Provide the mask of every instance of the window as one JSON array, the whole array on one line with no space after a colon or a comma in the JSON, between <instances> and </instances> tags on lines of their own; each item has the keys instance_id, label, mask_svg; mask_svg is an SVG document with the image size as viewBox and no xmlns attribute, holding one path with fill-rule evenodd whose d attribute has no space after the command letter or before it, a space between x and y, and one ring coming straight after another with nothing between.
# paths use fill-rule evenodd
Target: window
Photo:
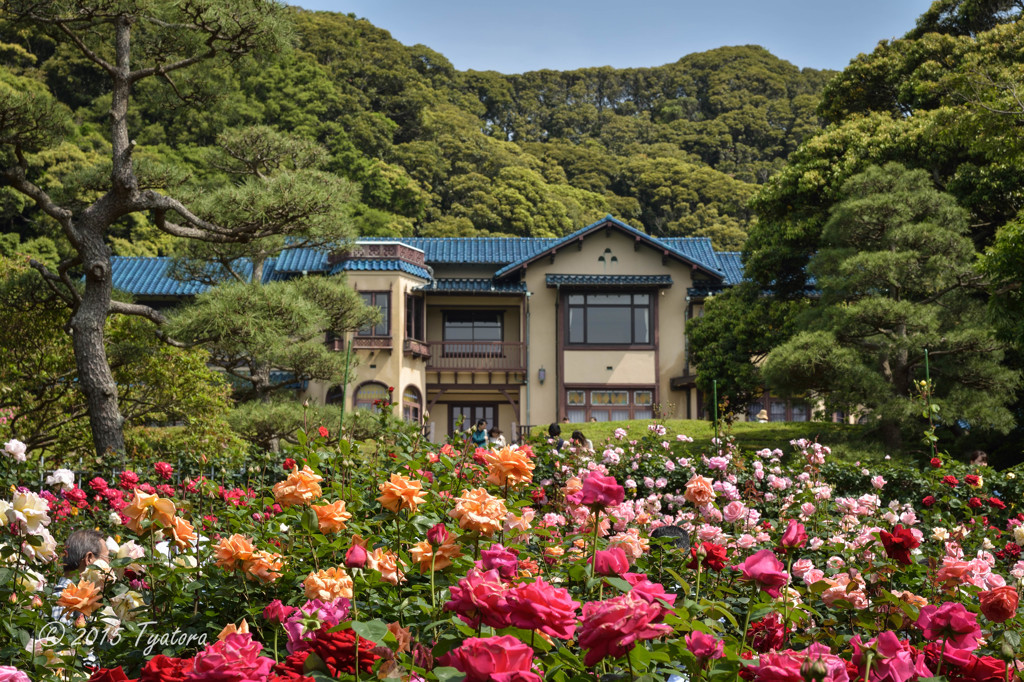
<instances>
[{"instance_id":1,"label":"window","mask_svg":"<svg viewBox=\"0 0 1024 682\"><path fill-rule=\"evenodd\" d=\"M747 410L747 420L753 422L757 422L757 416L764 408L762 402L753 402L748 405Z\"/></svg>"},{"instance_id":2,"label":"window","mask_svg":"<svg viewBox=\"0 0 1024 682\"><path fill-rule=\"evenodd\" d=\"M653 416L654 391L648 388L638 389L628 388L602 389L587 389L573 388L566 391L567 416L570 422L579 423L593 420L601 422L634 419L647 419Z\"/></svg>"},{"instance_id":3,"label":"window","mask_svg":"<svg viewBox=\"0 0 1024 682\"><path fill-rule=\"evenodd\" d=\"M772 401L770 404L770 421L775 422L783 422L787 420L787 404L783 401Z\"/></svg>"},{"instance_id":4,"label":"window","mask_svg":"<svg viewBox=\"0 0 1024 682\"><path fill-rule=\"evenodd\" d=\"M798 403L792 405L792 422L803 422L808 421L808 405Z\"/></svg>"},{"instance_id":5,"label":"window","mask_svg":"<svg viewBox=\"0 0 1024 682\"><path fill-rule=\"evenodd\" d=\"M497 311L448 310L444 312L444 321L443 338L445 342L445 355L454 356L497 356L501 354L501 342L503 338L503 312Z\"/></svg>"},{"instance_id":6,"label":"window","mask_svg":"<svg viewBox=\"0 0 1024 682\"><path fill-rule=\"evenodd\" d=\"M384 291L380 292L359 292L362 298L364 303L369 306L379 308L381 315L381 320L376 325L363 327L357 331L357 336L380 337L386 337L390 335L390 309L389 311L390 292Z\"/></svg>"},{"instance_id":7,"label":"window","mask_svg":"<svg viewBox=\"0 0 1024 682\"><path fill-rule=\"evenodd\" d=\"M406 338L422 341L425 341L425 311L423 299L413 296L407 295L405 301L406 325L405 334Z\"/></svg>"},{"instance_id":8,"label":"window","mask_svg":"<svg viewBox=\"0 0 1024 682\"><path fill-rule=\"evenodd\" d=\"M572 294L567 297L567 314L566 318L568 343L578 345L650 345L652 341L651 329L652 317L652 295L645 294Z\"/></svg>"},{"instance_id":9,"label":"window","mask_svg":"<svg viewBox=\"0 0 1024 682\"><path fill-rule=\"evenodd\" d=\"M486 424L488 430L496 426L497 405L492 403L471 403L469 404L451 404L449 408L449 434L454 434L459 427L464 432L473 428L478 421L483 420Z\"/></svg>"},{"instance_id":10,"label":"window","mask_svg":"<svg viewBox=\"0 0 1024 682\"><path fill-rule=\"evenodd\" d=\"M402 396L403 404L403 419L408 422L418 423L422 414L422 404L419 390L414 386L409 385L404 391Z\"/></svg>"},{"instance_id":11,"label":"window","mask_svg":"<svg viewBox=\"0 0 1024 682\"><path fill-rule=\"evenodd\" d=\"M379 410L379 401L386 400L388 396L387 386L383 384L375 382L367 382L358 387L355 393L354 400L354 405L355 409L367 409L377 411Z\"/></svg>"}]
</instances>

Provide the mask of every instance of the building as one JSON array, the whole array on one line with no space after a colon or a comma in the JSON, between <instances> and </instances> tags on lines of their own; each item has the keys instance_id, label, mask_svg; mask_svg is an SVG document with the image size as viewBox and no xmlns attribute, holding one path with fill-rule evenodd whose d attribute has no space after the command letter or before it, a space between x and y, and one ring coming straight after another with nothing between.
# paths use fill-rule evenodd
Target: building
<instances>
[{"instance_id":1,"label":"building","mask_svg":"<svg viewBox=\"0 0 1024 682\"><path fill-rule=\"evenodd\" d=\"M409 420L422 420L435 438L481 419L516 438L522 428L567 419L572 422L649 418L656 413L669 418L702 418L704 400L695 387L695 369L689 360L686 336L687 321L701 314L705 298L742 279L739 254L716 252L707 238L656 238L609 216L561 238L367 238L342 253L310 249L290 249L266 266L264 279L345 273L366 301L382 310L381 324L356 332L350 340L359 362L347 387L314 384L300 387L305 396L329 404L345 399L349 408L369 408L393 386L397 413ZM166 278L167 259L117 258L114 263L114 285L158 306L199 292L203 287ZM346 351L349 339L326 339L339 352Z\"/></svg>"}]
</instances>

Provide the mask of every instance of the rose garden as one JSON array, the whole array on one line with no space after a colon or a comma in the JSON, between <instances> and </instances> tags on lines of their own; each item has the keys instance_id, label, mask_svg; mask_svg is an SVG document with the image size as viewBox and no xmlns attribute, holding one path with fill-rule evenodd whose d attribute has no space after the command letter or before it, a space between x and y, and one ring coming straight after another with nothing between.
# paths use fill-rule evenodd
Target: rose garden
<instances>
[{"instance_id":1,"label":"rose garden","mask_svg":"<svg viewBox=\"0 0 1024 682\"><path fill-rule=\"evenodd\" d=\"M105 472L48 471L44 481L17 441L6 443L2 591L5 606L0 638L3 681L57 679L176 681L341 679L466 680L609 679L874 681L1023 679L1019 593L1024 580L1022 486L1016 474L960 464L940 454L913 466L884 461L869 465L834 461L827 445L802 439L783 450L741 451L730 438L702 445L653 423L631 437L620 428L590 451L536 439L529 445L479 450L461 437L437 446L405 432L361 442L332 440L323 426L280 454L248 463L236 475L187 460L112 467ZM82 570L63 574L59 548L72 530L99 529L108 549Z\"/></svg>"}]
</instances>

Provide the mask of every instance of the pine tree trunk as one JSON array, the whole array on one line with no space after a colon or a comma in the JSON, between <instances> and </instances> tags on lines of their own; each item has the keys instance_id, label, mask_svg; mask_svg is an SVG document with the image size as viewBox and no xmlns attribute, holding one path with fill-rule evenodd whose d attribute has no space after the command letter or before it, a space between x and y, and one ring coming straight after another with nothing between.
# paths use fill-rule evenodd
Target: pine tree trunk
<instances>
[{"instance_id":1,"label":"pine tree trunk","mask_svg":"<svg viewBox=\"0 0 1024 682\"><path fill-rule=\"evenodd\" d=\"M119 410L117 386L111 372L105 349L105 326L112 287L109 248L102 242L102 237L97 236L83 244L82 252L86 275L85 286L81 301L70 322L79 381L88 403L91 432L97 454L102 457L112 452L122 453L125 448L122 430L123 420Z\"/></svg>"}]
</instances>

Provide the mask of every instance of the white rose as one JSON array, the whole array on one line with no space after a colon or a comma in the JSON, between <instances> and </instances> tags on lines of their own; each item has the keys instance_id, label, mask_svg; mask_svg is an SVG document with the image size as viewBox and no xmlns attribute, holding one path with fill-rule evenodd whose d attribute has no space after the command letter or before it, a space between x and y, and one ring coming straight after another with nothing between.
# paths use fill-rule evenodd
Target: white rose
<instances>
[{"instance_id":1,"label":"white rose","mask_svg":"<svg viewBox=\"0 0 1024 682\"><path fill-rule=\"evenodd\" d=\"M110 555L116 559L142 559L145 555L145 549L132 540L117 547L116 551ZM138 574L144 572L145 568L139 564L133 563L126 566L119 567L118 572L122 577L126 569Z\"/></svg>"},{"instance_id":2,"label":"white rose","mask_svg":"<svg viewBox=\"0 0 1024 682\"><path fill-rule=\"evenodd\" d=\"M945 542L950 536L948 531L943 528L935 528L931 536L933 540L940 542Z\"/></svg>"},{"instance_id":3,"label":"white rose","mask_svg":"<svg viewBox=\"0 0 1024 682\"><path fill-rule=\"evenodd\" d=\"M117 616L122 620L133 620L136 610L144 606L145 603L142 595L138 592L131 590L111 598L111 604Z\"/></svg>"},{"instance_id":4,"label":"white rose","mask_svg":"<svg viewBox=\"0 0 1024 682\"><path fill-rule=\"evenodd\" d=\"M46 478L46 484L50 486L59 485L64 490L69 490L74 488L75 480L75 476L73 472L67 469L60 468L56 470Z\"/></svg>"},{"instance_id":5,"label":"white rose","mask_svg":"<svg viewBox=\"0 0 1024 682\"><path fill-rule=\"evenodd\" d=\"M99 621L103 623L104 631L104 635L108 641L113 641L119 634L121 627L121 622L114 610L109 606L104 606L99 613Z\"/></svg>"},{"instance_id":6,"label":"white rose","mask_svg":"<svg viewBox=\"0 0 1024 682\"><path fill-rule=\"evenodd\" d=\"M30 569L26 569L22 572L18 573L17 581L20 586L29 592L36 592L42 590L46 583L45 578L40 574Z\"/></svg>"},{"instance_id":7,"label":"white rose","mask_svg":"<svg viewBox=\"0 0 1024 682\"><path fill-rule=\"evenodd\" d=\"M4 449L7 454L17 461L22 463L26 461L27 446L22 442L16 439L11 439L4 444Z\"/></svg>"},{"instance_id":8,"label":"white rose","mask_svg":"<svg viewBox=\"0 0 1024 682\"><path fill-rule=\"evenodd\" d=\"M10 507L5 513L10 522L20 524L23 530L31 534L39 534L40 530L51 523L48 514L48 504L46 500L33 492L16 491Z\"/></svg>"},{"instance_id":9,"label":"white rose","mask_svg":"<svg viewBox=\"0 0 1024 682\"><path fill-rule=\"evenodd\" d=\"M108 515L108 522L112 524L117 526L121 525L121 518L119 513L115 511L111 511ZM110 541L108 538L108 549L110 546ZM116 541L114 544L114 548L116 551Z\"/></svg>"},{"instance_id":10,"label":"white rose","mask_svg":"<svg viewBox=\"0 0 1024 682\"><path fill-rule=\"evenodd\" d=\"M1019 544L1024 542L1024 525L1020 525L1015 527L1013 531L1015 540Z\"/></svg>"},{"instance_id":11,"label":"white rose","mask_svg":"<svg viewBox=\"0 0 1024 682\"><path fill-rule=\"evenodd\" d=\"M43 539L37 546L27 542L22 543L22 550L27 558L44 563L49 563L57 558L57 544L55 540L46 528L40 528L36 535Z\"/></svg>"},{"instance_id":12,"label":"white rose","mask_svg":"<svg viewBox=\"0 0 1024 682\"><path fill-rule=\"evenodd\" d=\"M81 578L93 583L101 588L108 579L113 579L113 574L111 568L107 562L101 559L97 559L81 572Z\"/></svg>"}]
</instances>

